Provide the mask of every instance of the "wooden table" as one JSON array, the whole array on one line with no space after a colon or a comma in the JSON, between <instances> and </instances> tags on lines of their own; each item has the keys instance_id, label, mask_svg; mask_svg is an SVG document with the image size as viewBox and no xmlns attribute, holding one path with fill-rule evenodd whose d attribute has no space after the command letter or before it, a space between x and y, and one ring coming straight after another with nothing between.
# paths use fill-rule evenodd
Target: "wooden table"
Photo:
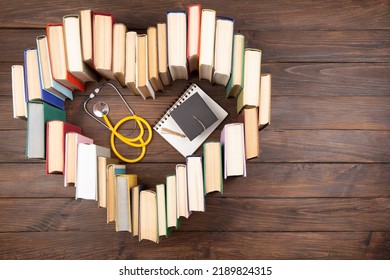
<instances>
[{"instance_id":1,"label":"wooden table","mask_svg":"<svg viewBox=\"0 0 390 280\"><path fill-rule=\"evenodd\" d=\"M128 29L143 33L147 27L166 21L166 11L185 9L190 1L116 1L115 6L109 1L94 0L80 6L81 1L15 1L2 2L0 12L0 175L0 259L388 259L390 254L390 3L384 0L360 1L245 1L199 1L206 8L215 9L218 14L235 18L235 30L246 35L246 46L263 50L262 72L273 74L272 124L260 133L261 157L248 162L248 177L230 178L226 181L224 194L206 195L206 213L194 213L167 239L162 237L160 244L132 239L129 233L115 231L114 224L106 224L105 209L98 209L96 201L74 200L74 188L64 188L62 175L46 175L44 161L25 159L26 121L12 119L11 65L23 63L23 50L35 46L35 37L45 33L45 23L60 22L63 16L88 8L112 13L117 21L126 24ZM224 88L201 81L194 74L189 81L177 81L153 100L144 101L122 90L137 113L154 123L164 111L190 82L196 82L230 113L224 124L236 121L235 100L224 98ZM184 158L156 134L143 162L127 166L128 173L138 173L140 181L152 186L165 181L165 176L174 172L175 164L184 162ZM76 92L74 101L66 103L68 121L82 127L84 134L93 138L98 145L109 147L109 133L82 112L82 104L87 94L95 88L97 84L88 84L87 93ZM121 103L113 91L107 90L102 94L112 105ZM123 115L124 109L111 114L114 121ZM219 140L221 126L209 139ZM125 155L133 155L137 152L128 150Z\"/></svg>"}]
</instances>

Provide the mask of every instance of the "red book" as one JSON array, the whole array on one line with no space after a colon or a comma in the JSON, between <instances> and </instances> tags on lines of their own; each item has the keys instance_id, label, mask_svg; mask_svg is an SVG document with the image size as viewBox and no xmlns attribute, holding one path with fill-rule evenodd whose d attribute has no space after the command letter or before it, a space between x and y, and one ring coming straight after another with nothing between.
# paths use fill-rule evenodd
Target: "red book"
<instances>
[{"instance_id":1,"label":"red book","mask_svg":"<svg viewBox=\"0 0 390 280\"><path fill-rule=\"evenodd\" d=\"M201 5L199 4L188 5L187 13L188 19L187 43L187 58L189 66L189 72L198 71L199 65L199 60L200 38L200 34L201 12Z\"/></svg>"},{"instance_id":2,"label":"red book","mask_svg":"<svg viewBox=\"0 0 390 280\"><path fill-rule=\"evenodd\" d=\"M46 130L46 170L47 174L53 173L57 173L64 174L65 150L65 141L67 132L74 132L81 133L81 128L72 124L63 121L57 120L47 122Z\"/></svg>"},{"instance_id":3,"label":"red book","mask_svg":"<svg viewBox=\"0 0 390 280\"><path fill-rule=\"evenodd\" d=\"M53 79L72 90L79 90L83 92L85 91L85 85L71 74L67 69L66 55L63 28L63 23L49 23L46 27L47 38L50 58L51 64L51 68Z\"/></svg>"},{"instance_id":4,"label":"red book","mask_svg":"<svg viewBox=\"0 0 390 280\"><path fill-rule=\"evenodd\" d=\"M96 12L92 12L92 36L93 46L92 59L92 63L96 71L107 80L115 79L112 69L112 57L113 49L112 51L113 41L113 29L114 19L112 14L108 13Z\"/></svg>"}]
</instances>

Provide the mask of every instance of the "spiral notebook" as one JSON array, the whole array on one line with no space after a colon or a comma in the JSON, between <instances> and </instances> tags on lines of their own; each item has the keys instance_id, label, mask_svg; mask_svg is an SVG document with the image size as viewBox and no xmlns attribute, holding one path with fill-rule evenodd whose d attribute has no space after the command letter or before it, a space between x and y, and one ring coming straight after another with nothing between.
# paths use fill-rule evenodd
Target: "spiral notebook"
<instances>
[{"instance_id":1,"label":"spiral notebook","mask_svg":"<svg viewBox=\"0 0 390 280\"><path fill-rule=\"evenodd\" d=\"M163 116L156 124L153 128L157 132L178 151L185 157L193 154L196 150L218 126L226 117L229 114L211 98L196 84L192 84L172 106L167 111Z\"/></svg>"}]
</instances>

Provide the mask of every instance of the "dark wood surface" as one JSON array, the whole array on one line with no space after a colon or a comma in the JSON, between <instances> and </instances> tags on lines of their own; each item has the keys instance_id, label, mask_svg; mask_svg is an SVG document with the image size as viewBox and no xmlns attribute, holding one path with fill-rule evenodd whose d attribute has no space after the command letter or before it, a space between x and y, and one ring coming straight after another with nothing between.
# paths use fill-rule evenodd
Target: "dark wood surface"
<instances>
[{"instance_id":1,"label":"dark wood surface","mask_svg":"<svg viewBox=\"0 0 390 280\"><path fill-rule=\"evenodd\" d=\"M248 47L260 48L263 52L262 71L273 74L272 124L260 133L261 157L248 162L248 176L225 180L225 193L206 195L206 213L195 213L167 238L162 238L160 244L132 239L128 233L116 233L113 224L106 224L104 209L99 209L94 201L74 200L74 188L62 188L63 176L46 174L44 161L25 159L26 121L12 119L11 77L10 65L23 63L23 49L35 46L35 37L44 33L45 23L62 21L62 16L87 8L113 13L116 21L125 23L128 29L140 31L165 20L166 11L184 9L191 1L107 1L16 1L3 2L0 12L0 211L0 259L390 259L390 2L385 0L365 1L223 1L198 1L203 7L215 9L218 14L235 18L235 30L244 33ZM158 94L156 100L144 101L122 90L134 110L153 124L190 82L196 82L230 113L224 124L236 121L235 100L224 98L224 88L192 77L189 81L178 81ZM137 173L140 181L150 186L163 182L166 175L173 172L176 163L184 162L184 158L155 133L145 158L141 163L127 166L128 173ZM74 101L66 103L68 121L82 127L84 134L93 138L97 144L109 147L109 133L89 118L81 109L86 93L76 92ZM101 96L118 108L109 117L117 121L125 112L114 92L106 89ZM138 153L118 145L126 156ZM214 140L219 139L220 127L210 137ZM93 91L97 84L88 84L87 92Z\"/></svg>"}]
</instances>

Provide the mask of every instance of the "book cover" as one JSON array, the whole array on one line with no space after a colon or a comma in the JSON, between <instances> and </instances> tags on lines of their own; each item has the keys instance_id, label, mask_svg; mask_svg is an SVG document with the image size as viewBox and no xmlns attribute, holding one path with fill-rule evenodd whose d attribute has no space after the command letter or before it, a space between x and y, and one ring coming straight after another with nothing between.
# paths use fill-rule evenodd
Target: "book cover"
<instances>
[{"instance_id":1,"label":"book cover","mask_svg":"<svg viewBox=\"0 0 390 280\"><path fill-rule=\"evenodd\" d=\"M185 157L194 153L197 148L201 145L226 117L229 114L220 106L199 87L195 84L192 84L182 95L173 106L172 105L154 127L155 132L156 131L169 143ZM180 107L186 108L183 111Z\"/></svg>"},{"instance_id":2,"label":"book cover","mask_svg":"<svg viewBox=\"0 0 390 280\"><path fill-rule=\"evenodd\" d=\"M115 79L112 69L112 52L113 32L114 18L111 13L106 13L102 12L92 11L92 34L93 46L92 59L93 65L96 71L107 80Z\"/></svg>"},{"instance_id":3,"label":"book cover","mask_svg":"<svg viewBox=\"0 0 390 280\"><path fill-rule=\"evenodd\" d=\"M119 164L119 160L115 158L109 158L101 156L99 156L98 159L98 206L102 208L107 208L107 166L113 164Z\"/></svg>"},{"instance_id":4,"label":"book cover","mask_svg":"<svg viewBox=\"0 0 390 280\"><path fill-rule=\"evenodd\" d=\"M237 98L241 92L243 86L244 64L245 37L241 34L235 34L233 38L233 42L232 65L232 69L231 76L227 85L226 90L226 98L232 97Z\"/></svg>"},{"instance_id":5,"label":"book cover","mask_svg":"<svg viewBox=\"0 0 390 280\"><path fill-rule=\"evenodd\" d=\"M42 89L47 91L52 94L64 100L67 98L73 100L73 91L54 80L52 76L51 65L47 41L47 37L45 35L41 35L36 38L37 46L38 60L40 76L41 85Z\"/></svg>"},{"instance_id":6,"label":"book cover","mask_svg":"<svg viewBox=\"0 0 390 280\"><path fill-rule=\"evenodd\" d=\"M168 67L173 81L180 79L188 80L188 72L186 51L187 49L187 16L185 11L168 11L167 14L167 35L168 57Z\"/></svg>"},{"instance_id":7,"label":"book cover","mask_svg":"<svg viewBox=\"0 0 390 280\"><path fill-rule=\"evenodd\" d=\"M22 65L12 65L11 69L12 77L12 93L13 113L13 117L18 119L22 119L26 120L27 118L27 106L25 89L24 70L24 66Z\"/></svg>"},{"instance_id":8,"label":"book cover","mask_svg":"<svg viewBox=\"0 0 390 280\"><path fill-rule=\"evenodd\" d=\"M223 152L224 164L224 179L230 176L242 176L246 177L246 165L245 150L244 129L244 125L241 123L231 123L225 125L221 133L220 141L222 145L224 153Z\"/></svg>"},{"instance_id":9,"label":"book cover","mask_svg":"<svg viewBox=\"0 0 390 280\"><path fill-rule=\"evenodd\" d=\"M188 194L188 203L189 211L200 211L205 212L205 199L203 173L202 155L191 155L186 158L186 174Z\"/></svg>"},{"instance_id":10,"label":"book cover","mask_svg":"<svg viewBox=\"0 0 390 280\"><path fill-rule=\"evenodd\" d=\"M40 78L38 56L37 49L26 49L24 52L24 56L25 82L25 86L26 100L30 101L39 100L45 101L47 103L59 108L63 110L65 108L63 99L56 96L41 87L41 82Z\"/></svg>"},{"instance_id":11,"label":"book cover","mask_svg":"<svg viewBox=\"0 0 390 280\"><path fill-rule=\"evenodd\" d=\"M125 231L132 232L131 198L130 197L131 188L137 186L137 175L133 174L121 174L116 176L116 182L115 195L116 201L115 206L116 204L115 210L116 208L115 215L115 221L116 231Z\"/></svg>"},{"instance_id":12,"label":"book cover","mask_svg":"<svg viewBox=\"0 0 390 280\"><path fill-rule=\"evenodd\" d=\"M85 85L71 74L67 69L66 55L64 34L63 25L62 23L48 23L46 26L46 34L48 42L50 60L51 64L52 75L53 79L67 87L73 90L85 91Z\"/></svg>"},{"instance_id":13,"label":"book cover","mask_svg":"<svg viewBox=\"0 0 390 280\"><path fill-rule=\"evenodd\" d=\"M76 132L67 132L65 138L65 146L66 144L65 153L65 157L64 180L64 187L71 186L75 186L77 174L77 158L78 144L83 143L92 144L94 140L81 134Z\"/></svg>"},{"instance_id":14,"label":"book cover","mask_svg":"<svg viewBox=\"0 0 390 280\"><path fill-rule=\"evenodd\" d=\"M126 173L126 165L116 164L108 164L106 169L107 175L106 205L107 207L107 223L115 221L115 195L116 177L117 175Z\"/></svg>"},{"instance_id":15,"label":"book cover","mask_svg":"<svg viewBox=\"0 0 390 280\"><path fill-rule=\"evenodd\" d=\"M191 73L199 70L199 59L200 43L201 13L202 11L201 4L192 4L187 7L188 26L187 43L187 57L189 69L190 74Z\"/></svg>"},{"instance_id":16,"label":"book cover","mask_svg":"<svg viewBox=\"0 0 390 280\"><path fill-rule=\"evenodd\" d=\"M45 159L46 157L45 150L46 152L46 125L48 121L53 120L59 120L66 121L66 112L56 107L46 103L42 101L29 101L28 104L27 134L26 145L26 158L34 158Z\"/></svg>"},{"instance_id":17,"label":"book cover","mask_svg":"<svg viewBox=\"0 0 390 280\"><path fill-rule=\"evenodd\" d=\"M204 144L203 147L203 156L204 178L205 194L217 191L223 194L223 167L222 150L222 146L220 142L211 141Z\"/></svg>"},{"instance_id":18,"label":"book cover","mask_svg":"<svg viewBox=\"0 0 390 280\"><path fill-rule=\"evenodd\" d=\"M78 158L77 171L76 186L76 190L75 199L84 199L93 200L97 201L97 185L98 175L97 160L98 156L111 157L111 152L109 148L104 147L93 144L80 143L78 146Z\"/></svg>"},{"instance_id":19,"label":"book cover","mask_svg":"<svg viewBox=\"0 0 390 280\"><path fill-rule=\"evenodd\" d=\"M65 143L66 133L70 132L74 132L81 133L81 128L75 125L59 120L54 120L47 122L46 145L46 174L55 173L63 174L65 165Z\"/></svg>"}]
</instances>

